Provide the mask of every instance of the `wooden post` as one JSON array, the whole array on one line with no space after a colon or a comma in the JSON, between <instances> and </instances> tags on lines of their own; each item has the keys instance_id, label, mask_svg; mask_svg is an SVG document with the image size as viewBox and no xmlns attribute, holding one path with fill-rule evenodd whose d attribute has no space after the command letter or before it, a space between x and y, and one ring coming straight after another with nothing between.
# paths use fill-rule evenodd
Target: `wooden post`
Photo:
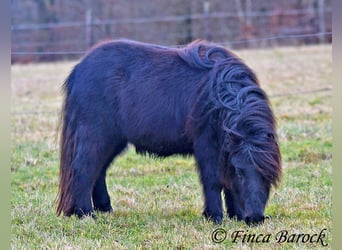
<instances>
[{"instance_id":1,"label":"wooden post","mask_svg":"<svg viewBox=\"0 0 342 250\"><path fill-rule=\"evenodd\" d=\"M324 7L324 0L318 0L318 11L319 33L320 33L319 38L320 43L324 43L325 41L325 34L324 36L325 30L325 24Z\"/></svg>"},{"instance_id":2,"label":"wooden post","mask_svg":"<svg viewBox=\"0 0 342 250\"><path fill-rule=\"evenodd\" d=\"M210 4L209 0L204 0L203 3L204 20L205 32L205 38L207 41L211 40L211 35L209 29L209 12Z\"/></svg>"},{"instance_id":3,"label":"wooden post","mask_svg":"<svg viewBox=\"0 0 342 250\"><path fill-rule=\"evenodd\" d=\"M85 22L86 26L85 28L86 36L86 49L89 49L92 45L92 15L91 10L89 7L86 12Z\"/></svg>"}]
</instances>

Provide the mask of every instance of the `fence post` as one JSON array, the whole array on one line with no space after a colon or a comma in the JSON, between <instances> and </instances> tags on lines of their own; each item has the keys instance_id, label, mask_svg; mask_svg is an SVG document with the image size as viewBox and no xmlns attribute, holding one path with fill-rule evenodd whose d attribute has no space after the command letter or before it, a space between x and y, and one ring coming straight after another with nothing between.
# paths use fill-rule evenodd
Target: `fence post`
<instances>
[{"instance_id":1,"label":"fence post","mask_svg":"<svg viewBox=\"0 0 342 250\"><path fill-rule=\"evenodd\" d=\"M210 4L209 0L204 0L203 3L204 20L205 28L205 38L207 41L211 40L211 35L209 29L209 12Z\"/></svg>"},{"instance_id":2,"label":"fence post","mask_svg":"<svg viewBox=\"0 0 342 250\"><path fill-rule=\"evenodd\" d=\"M319 31L320 32L319 39L320 43L324 43L325 41L325 34L324 36L325 30L325 24L324 7L324 0L318 0L318 13Z\"/></svg>"},{"instance_id":3,"label":"fence post","mask_svg":"<svg viewBox=\"0 0 342 250\"><path fill-rule=\"evenodd\" d=\"M91 10L89 7L86 12L85 25L86 23L86 50L89 49L92 45L92 24L91 26L92 20L92 15Z\"/></svg>"}]
</instances>

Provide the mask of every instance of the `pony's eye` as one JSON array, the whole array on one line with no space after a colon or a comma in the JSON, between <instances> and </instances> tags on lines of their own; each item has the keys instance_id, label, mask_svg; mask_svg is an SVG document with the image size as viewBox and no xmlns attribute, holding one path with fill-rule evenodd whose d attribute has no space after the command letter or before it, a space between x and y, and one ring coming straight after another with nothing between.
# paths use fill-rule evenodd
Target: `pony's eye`
<instances>
[{"instance_id":1,"label":"pony's eye","mask_svg":"<svg viewBox=\"0 0 342 250\"><path fill-rule=\"evenodd\" d=\"M270 140L274 140L274 134L272 133L267 133L267 138L272 139Z\"/></svg>"}]
</instances>

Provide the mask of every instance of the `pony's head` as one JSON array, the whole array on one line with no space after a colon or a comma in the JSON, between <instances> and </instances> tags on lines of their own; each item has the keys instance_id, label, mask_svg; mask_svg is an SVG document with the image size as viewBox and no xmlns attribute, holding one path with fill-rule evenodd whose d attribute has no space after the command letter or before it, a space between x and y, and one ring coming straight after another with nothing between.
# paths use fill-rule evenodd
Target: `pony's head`
<instances>
[{"instance_id":1,"label":"pony's head","mask_svg":"<svg viewBox=\"0 0 342 250\"><path fill-rule=\"evenodd\" d=\"M231 133L228 136L228 142L226 146L228 151L223 152L226 156L221 168L221 177L226 189L226 200L228 211L230 217L235 217L240 220L244 220L248 224L256 224L261 222L265 219L264 212L265 206L268 200L271 186L277 184L280 178L280 154L278 145L274 131L270 130L266 132L262 131L260 133L244 135Z\"/></svg>"},{"instance_id":2,"label":"pony's head","mask_svg":"<svg viewBox=\"0 0 342 250\"><path fill-rule=\"evenodd\" d=\"M179 54L183 59L194 67L208 70L208 77L204 79L199 92L199 97L193 110L190 125L194 137L201 132L206 124L210 124L216 136L219 152L220 180L225 192L225 198L229 216L242 220L249 224L256 224L265 220L264 211L269 195L271 187L277 185L281 176L281 157L276 134L276 123L267 95L260 87L256 75L244 62L231 52L222 47L212 46L197 40L191 47L186 48Z\"/></svg>"},{"instance_id":3,"label":"pony's head","mask_svg":"<svg viewBox=\"0 0 342 250\"><path fill-rule=\"evenodd\" d=\"M216 95L219 101L224 107L218 109L218 120L221 131L221 178L225 188L226 200L229 216L245 221L248 224L257 224L264 221L265 216L264 211L269 195L271 186L276 186L281 177L281 157L276 132L275 119L265 92L260 88L252 72L245 68L241 71L237 65L235 65L237 74L232 74L233 68L226 68L224 80L220 84L224 86L216 86L217 90Z\"/></svg>"}]
</instances>

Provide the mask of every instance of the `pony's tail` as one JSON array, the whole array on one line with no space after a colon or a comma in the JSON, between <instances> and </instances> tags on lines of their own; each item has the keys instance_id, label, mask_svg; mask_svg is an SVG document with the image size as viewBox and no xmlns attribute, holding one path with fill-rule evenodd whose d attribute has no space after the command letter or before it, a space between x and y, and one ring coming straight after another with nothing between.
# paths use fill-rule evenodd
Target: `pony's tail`
<instances>
[{"instance_id":1,"label":"pony's tail","mask_svg":"<svg viewBox=\"0 0 342 250\"><path fill-rule=\"evenodd\" d=\"M72 100L70 100L70 95L75 76L76 66L66 80L63 86L63 90L65 97L61 113L59 131L60 129L60 162L59 183L59 187L57 197L56 199L57 203L57 208L56 212L59 217L62 213L66 216L70 216L73 212L75 206L74 201L75 201L73 193L72 184L73 174L72 167L72 163L76 153L77 144L76 139L76 129L77 129L74 116L75 112L72 106Z\"/></svg>"}]
</instances>

